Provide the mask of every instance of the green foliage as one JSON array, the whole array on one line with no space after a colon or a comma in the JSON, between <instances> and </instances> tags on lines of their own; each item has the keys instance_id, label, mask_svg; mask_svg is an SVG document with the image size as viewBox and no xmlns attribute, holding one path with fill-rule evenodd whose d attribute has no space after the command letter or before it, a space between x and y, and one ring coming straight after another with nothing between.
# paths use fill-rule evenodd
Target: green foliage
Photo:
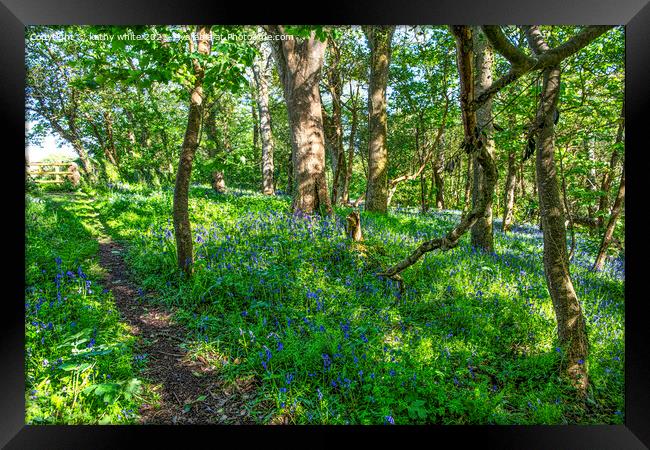
<instances>
[{"instance_id":1,"label":"green foliage","mask_svg":"<svg viewBox=\"0 0 650 450\"><path fill-rule=\"evenodd\" d=\"M587 270L595 254L581 243L571 270L588 322L592 350L588 363L593 387L590 410L581 409L569 384L560 377L554 314L545 282L541 260L528 255L541 253L541 234L534 227L521 227L506 235L496 232L495 254L481 254L471 249L467 238L455 250L427 255L423 261L404 274L406 289L402 294L393 283L377 278L374 273L404 255L426 237L440 234L458 220L456 212L417 214L402 208L387 215L363 213L364 251L357 250L345 237L342 222L349 209L337 209L334 220L290 216L288 199L267 197L236 189L218 196L209 187L196 187L191 190L190 209L195 240L196 261L192 278L186 280L177 273L171 224L171 192L127 189L107 195L98 204L101 219L110 225L113 235L130 241L128 260L146 289L156 289L161 301L176 308L178 319L189 329L190 353L210 360L226 380L253 379L258 387L252 407L266 422L283 415L293 423L346 424L383 424L390 415L396 423L501 424L622 423L623 404L623 283L620 269L612 264L600 275Z\"/></svg>"},{"instance_id":2,"label":"green foliage","mask_svg":"<svg viewBox=\"0 0 650 450\"><path fill-rule=\"evenodd\" d=\"M77 424L134 423L141 401L138 365L134 356L134 338L120 320L110 294L98 284L100 273L93 259L97 250L97 244L88 228L70 211L79 211L61 198L31 197L27 197L27 235L25 315L26 424Z\"/></svg>"},{"instance_id":3,"label":"green foliage","mask_svg":"<svg viewBox=\"0 0 650 450\"><path fill-rule=\"evenodd\" d=\"M522 159L540 95L539 71L530 73L498 93L493 100L495 155L499 176L492 213L500 217L509 155L515 155L517 176L514 230L509 234L495 233L495 254L474 253L466 238L451 252L430 254L404 274L406 291L374 275L429 237L448 231L471 202L464 195L469 157L459 150L463 138L453 37L446 27L399 27L394 36L388 88L388 179L416 173L442 124L447 100L449 109L438 145L420 178L399 183L390 215L361 214L365 243L355 248L345 237L342 226L348 208L337 208L334 220L290 216L289 197L254 194L261 186L261 144L254 140L256 99L250 69L257 45L242 38L252 29L238 26L213 26L212 52L206 56L189 49L195 26L35 26L26 28L28 144L39 144L49 133L87 152L98 182L91 185L84 176L82 186L67 197L53 192L71 187L28 183L26 270L28 422L33 423L131 423L139 402L137 369L146 358L134 361L131 337L119 322L109 294L94 286L100 275L94 259L99 228L83 194L94 195L102 223L112 237L130 244L127 260L145 289L156 291L161 302L173 307L190 333L192 354L212 360L225 380L254 380L258 389L252 408L268 422L284 416L294 423L546 423L623 423L623 246L610 248L605 271L595 274L589 271L600 240L599 232L579 233L570 272L586 313L592 347L588 362L592 384L585 409L559 374L562 355L557 352L555 321L541 266L541 233L525 222L538 222L539 206L535 189L535 158ZM555 136L557 168L572 216L607 217L610 212L594 210L604 195L612 205L624 156L624 142L616 143L624 89L624 34L621 26L605 34L563 63L559 115ZM324 71L339 70L344 148L353 152L350 200L366 192L368 133L367 112L368 48L359 27L286 26L284 31L297 38L329 39ZM188 90L194 83L194 60L205 68L202 126L192 174L190 217L196 242L194 275L188 280L178 274L171 222L173 184L187 122ZM269 89L276 190L287 193L292 138L281 84L275 71ZM434 203L433 168L443 167L445 211L416 215L422 199ZM574 26L541 27L552 47L576 34ZM228 193L219 196L206 186L215 170L224 171ZM522 31L516 27L503 27L508 39L529 54ZM494 80L508 72L511 63L495 55ZM67 33L77 39L33 40L37 34ZM321 92L326 113L333 107L325 76ZM621 216L613 236L623 241L626 220ZM80 265L91 282L90 289L75 275ZM614 177L609 193L600 188L606 173ZM332 39L340 51L338 65L331 63ZM356 136L350 143L353 110L357 113ZM326 163L331 188L331 162Z\"/></svg>"}]
</instances>

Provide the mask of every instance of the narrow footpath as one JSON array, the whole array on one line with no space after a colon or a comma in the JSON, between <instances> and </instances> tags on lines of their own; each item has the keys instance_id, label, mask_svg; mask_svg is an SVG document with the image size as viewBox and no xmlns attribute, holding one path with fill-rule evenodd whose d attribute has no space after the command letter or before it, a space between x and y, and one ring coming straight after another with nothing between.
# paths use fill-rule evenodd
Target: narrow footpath
<instances>
[{"instance_id":1,"label":"narrow footpath","mask_svg":"<svg viewBox=\"0 0 650 450\"><path fill-rule=\"evenodd\" d=\"M104 226L99 222L97 212L92 209L92 199L80 201L88 209L84 219L93 222L93 228L99 232L99 263L106 273L102 284L113 293L115 304L122 317L122 321L128 325L130 332L138 338L136 349L137 354L145 356L145 367L142 376L148 386L153 388L158 398L154 405L143 403L140 412L141 424L252 424L258 422L250 413L246 405L255 394L253 385L232 383L226 384L220 378L214 363L202 358L191 358L183 344L186 338L186 330L172 320L172 313L162 306L153 305L144 298L131 277L123 257L125 249L106 234Z\"/></svg>"}]
</instances>

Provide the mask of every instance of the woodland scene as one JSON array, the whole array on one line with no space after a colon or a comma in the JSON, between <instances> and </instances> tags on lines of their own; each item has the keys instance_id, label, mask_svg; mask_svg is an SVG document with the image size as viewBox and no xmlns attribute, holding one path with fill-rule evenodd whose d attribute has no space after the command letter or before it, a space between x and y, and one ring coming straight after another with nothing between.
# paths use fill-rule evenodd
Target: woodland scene
<instances>
[{"instance_id":1,"label":"woodland scene","mask_svg":"<svg viewBox=\"0 0 650 450\"><path fill-rule=\"evenodd\" d=\"M625 154L625 28L612 26L398 26L180 25L176 26L30 26L25 28L26 118L25 400L27 424L323 424L346 425L461 424L622 424L624 420Z\"/></svg>"}]
</instances>

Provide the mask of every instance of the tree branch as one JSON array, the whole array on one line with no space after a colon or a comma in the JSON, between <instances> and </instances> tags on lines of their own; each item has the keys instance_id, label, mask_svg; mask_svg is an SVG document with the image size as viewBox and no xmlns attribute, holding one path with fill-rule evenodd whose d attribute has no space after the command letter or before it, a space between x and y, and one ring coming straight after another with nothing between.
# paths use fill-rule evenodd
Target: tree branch
<instances>
[{"instance_id":1,"label":"tree branch","mask_svg":"<svg viewBox=\"0 0 650 450\"><path fill-rule=\"evenodd\" d=\"M451 230L443 237L424 242L412 253L403 260L378 275L394 278L401 272L415 263L426 253L438 249L443 251L451 249L458 245L460 239L479 218L484 216L488 204L496 183L497 173L494 161L482 136L477 137L474 132L476 125L476 112L470 106L474 98L472 36L471 28L467 26L453 26L451 29L456 39L457 59L457 64L460 77L460 93L466 145L476 154L476 160L483 170L485 187L479 191L477 201L470 213L463 217L458 225Z\"/></svg>"},{"instance_id":2,"label":"tree branch","mask_svg":"<svg viewBox=\"0 0 650 450\"><path fill-rule=\"evenodd\" d=\"M472 109L477 109L502 89L530 71L541 69L559 64L563 60L576 53L614 26L590 26L586 27L568 41L557 47L546 51L533 57L528 56L510 43L499 26L490 26L486 25L481 27L494 49L512 64L508 73L496 81L489 87L477 95L472 105Z\"/></svg>"}]
</instances>

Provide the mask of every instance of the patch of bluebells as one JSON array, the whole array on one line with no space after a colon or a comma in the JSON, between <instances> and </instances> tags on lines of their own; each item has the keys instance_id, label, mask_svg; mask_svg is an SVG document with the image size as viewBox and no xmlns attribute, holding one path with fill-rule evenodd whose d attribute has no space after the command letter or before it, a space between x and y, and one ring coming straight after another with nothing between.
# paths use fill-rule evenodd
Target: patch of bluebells
<instances>
[{"instance_id":1,"label":"patch of bluebells","mask_svg":"<svg viewBox=\"0 0 650 450\"><path fill-rule=\"evenodd\" d=\"M264 353L259 351L259 355L262 361L261 360L262 367L263 365L264 370L268 370L268 363L270 360L272 356L272 352L267 348L269 347L264 346Z\"/></svg>"},{"instance_id":2,"label":"patch of bluebells","mask_svg":"<svg viewBox=\"0 0 650 450\"><path fill-rule=\"evenodd\" d=\"M271 308L283 309L279 315L269 314L269 329L274 322L278 336L309 336L299 332L304 329L326 333L325 325L332 334L313 336L320 340L342 340L346 351L328 352L320 351L325 379L321 379L317 366L306 369L312 389L318 381L322 383L316 392L320 401L330 388L336 388L337 396L349 383L344 372L358 382L372 383L376 376L367 369L377 362L375 351L382 346L365 345L376 342L375 334L356 333L356 323L351 324L347 317L356 322L359 318L350 314L353 309L374 294L373 302L381 301L387 293L383 282L364 275L364 266L339 272L340 256L345 262L346 244L339 239L336 221L323 221L317 217L274 211L241 214L234 225L212 224L211 229L201 233L210 263L208 270L220 276L255 268L246 279L259 284L251 293L242 291L226 294L222 298L247 301L263 295L272 299ZM471 318L478 323L482 317L498 319L500 311L509 307L511 299L495 290L511 283L510 278L524 280L526 285L520 296L516 294L517 283L511 286L518 308L531 310L547 303L545 288L538 278L543 276L542 265L507 246L511 241L521 241L533 251L541 250L541 234L536 226L523 227L518 231L528 236L495 232L496 252L484 255L472 254L471 246L463 244L439 258L432 253L412 269L435 277L440 265L444 268L443 281L435 284L435 289L427 290L426 283L418 283L410 294L407 288L406 299L425 300L430 293L434 302L441 298L454 300L443 306L439 315L436 302L428 311L426 324L414 321L410 311L395 308L396 302L387 307L371 307L372 313L364 317L379 318L377 337L395 326L395 316L408 319L408 330L400 320L401 333L400 340L390 339L389 346L399 345L408 352L420 336L414 336L421 330L423 339L434 339L434 358L441 354L443 366L458 369L457 358L463 353L455 344L473 344L476 329L470 321L463 321L465 312L449 305L463 300L465 292L471 292L472 307L487 309L483 304L489 303L491 311L471 311ZM425 215L413 210L405 209L398 212L422 221L398 231L388 229L384 219L367 218L363 232L379 243L407 248L434 234L440 226L458 221L458 216L432 212ZM287 260L296 261L317 276L323 273L326 280L344 292L330 291L329 284L314 283L306 289L294 270L285 270L280 278L273 280L272 267L279 260L282 264ZM385 366L379 357L378 373L385 374L390 368L391 386L410 379L411 360L401 357L402 364L397 371L388 361L396 362L396 355L391 352ZM468 258L494 269L467 289L459 277L468 276L464 266ZM321 261L300 244L305 241L317 247L323 239L330 242L328 257ZM456 386L472 385L475 375L473 366L468 365L465 373L452 378ZM268 345L277 352L289 350L287 358L298 348L294 339L280 341ZM354 353L355 348L364 348L371 357L364 363ZM265 371L270 360L270 350L266 349L259 353ZM542 342L547 337L536 329L530 337ZM289 253L287 259L274 259L279 248ZM314 288L318 285L328 285L326 294ZM489 384L484 388L495 393L499 387ZM443 368L449 381L454 372ZM427 385L426 377L419 377L420 384ZM440 295L446 284L448 289L447 296ZM488 276L502 281L495 281L491 287ZM387 383L381 375L376 383ZM309 341L304 339L299 342L308 347ZM325 311L327 305L327 315L312 315ZM435 348L435 343L442 340L444 344ZM291 318L284 315L286 310L291 311ZM301 286L292 291L294 283ZM415 373L412 383L419 379ZM448 347L454 348L453 357ZM350 340L351 334L359 338ZM285 381L284 390L290 385ZM335 372L340 366L341 374Z\"/></svg>"}]
</instances>

